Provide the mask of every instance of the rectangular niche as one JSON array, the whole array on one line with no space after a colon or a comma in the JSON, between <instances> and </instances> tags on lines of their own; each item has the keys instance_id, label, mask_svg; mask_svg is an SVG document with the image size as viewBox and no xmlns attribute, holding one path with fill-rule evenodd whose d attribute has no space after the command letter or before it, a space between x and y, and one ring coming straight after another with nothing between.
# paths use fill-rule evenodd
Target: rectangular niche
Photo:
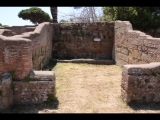
<instances>
[{"instance_id":1,"label":"rectangular niche","mask_svg":"<svg viewBox=\"0 0 160 120\"><path fill-rule=\"evenodd\" d=\"M100 41L100 38L94 38L94 41Z\"/></svg>"}]
</instances>

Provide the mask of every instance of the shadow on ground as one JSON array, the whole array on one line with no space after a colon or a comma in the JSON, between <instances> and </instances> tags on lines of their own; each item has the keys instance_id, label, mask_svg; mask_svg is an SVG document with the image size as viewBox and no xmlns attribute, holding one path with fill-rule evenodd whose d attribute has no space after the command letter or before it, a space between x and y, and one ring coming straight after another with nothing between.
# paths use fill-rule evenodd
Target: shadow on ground
<instances>
[{"instance_id":1,"label":"shadow on ground","mask_svg":"<svg viewBox=\"0 0 160 120\"><path fill-rule=\"evenodd\" d=\"M51 59L48 64L43 67L42 70L44 71L48 70L47 71L49 70L50 72L57 64L57 60Z\"/></svg>"},{"instance_id":2,"label":"shadow on ground","mask_svg":"<svg viewBox=\"0 0 160 120\"><path fill-rule=\"evenodd\" d=\"M137 102L133 101L135 102L128 103L128 104L132 109L137 110L160 110L160 102L144 103Z\"/></svg>"},{"instance_id":3,"label":"shadow on ground","mask_svg":"<svg viewBox=\"0 0 160 120\"><path fill-rule=\"evenodd\" d=\"M57 110L58 108L59 102L57 98L57 96L55 100L56 101L42 103L40 104L30 104L18 105L14 105L12 106L8 109L0 111L0 113L38 113L38 112L43 110L44 111L48 109L51 110Z\"/></svg>"}]
</instances>

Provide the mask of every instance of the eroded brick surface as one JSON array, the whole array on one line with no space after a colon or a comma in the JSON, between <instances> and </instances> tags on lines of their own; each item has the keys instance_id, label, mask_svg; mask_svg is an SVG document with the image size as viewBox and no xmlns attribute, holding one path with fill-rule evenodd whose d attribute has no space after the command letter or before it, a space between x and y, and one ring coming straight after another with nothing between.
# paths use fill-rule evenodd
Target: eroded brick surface
<instances>
[{"instance_id":1,"label":"eroded brick surface","mask_svg":"<svg viewBox=\"0 0 160 120\"><path fill-rule=\"evenodd\" d=\"M160 93L159 95L160 89L160 63L149 63L151 64L135 65L124 65L124 68L122 73L121 90L122 99L128 103L132 101L145 102L160 102Z\"/></svg>"},{"instance_id":2,"label":"eroded brick surface","mask_svg":"<svg viewBox=\"0 0 160 120\"><path fill-rule=\"evenodd\" d=\"M63 59L74 59L81 58L104 59L112 59L112 53L114 34L114 22L97 22L93 23L63 23L55 24L53 25L54 29L53 44L53 56L54 58ZM99 41L94 41L95 38L99 38L101 40Z\"/></svg>"}]
</instances>

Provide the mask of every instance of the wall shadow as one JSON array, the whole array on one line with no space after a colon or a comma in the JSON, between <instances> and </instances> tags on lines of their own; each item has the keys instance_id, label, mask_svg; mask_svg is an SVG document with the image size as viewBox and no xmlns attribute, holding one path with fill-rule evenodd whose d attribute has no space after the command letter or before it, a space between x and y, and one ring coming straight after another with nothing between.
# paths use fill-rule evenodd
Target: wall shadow
<instances>
[{"instance_id":1,"label":"wall shadow","mask_svg":"<svg viewBox=\"0 0 160 120\"><path fill-rule=\"evenodd\" d=\"M38 112L46 109L51 110L57 110L58 108L59 102L56 96L54 100L55 101L50 102L46 102L39 104L25 104L21 105L23 104L19 105L13 105L9 108L4 110L1 110L0 113L38 113Z\"/></svg>"},{"instance_id":2,"label":"wall shadow","mask_svg":"<svg viewBox=\"0 0 160 120\"><path fill-rule=\"evenodd\" d=\"M144 103L133 101L127 104L133 109L136 110L160 110L160 102L146 102Z\"/></svg>"},{"instance_id":3,"label":"wall shadow","mask_svg":"<svg viewBox=\"0 0 160 120\"><path fill-rule=\"evenodd\" d=\"M48 62L49 63L45 65L42 69L44 71L51 71L57 64L57 60L56 59L52 59Z\"/></svg>"}]
</instances>

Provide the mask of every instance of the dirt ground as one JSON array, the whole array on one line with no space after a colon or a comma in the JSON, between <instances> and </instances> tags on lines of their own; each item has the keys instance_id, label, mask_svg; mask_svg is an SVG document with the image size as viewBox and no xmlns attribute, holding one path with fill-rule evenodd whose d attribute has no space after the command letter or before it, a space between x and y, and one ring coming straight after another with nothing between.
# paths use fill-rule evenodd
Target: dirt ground
<instances>
[{"instance_id":1,"label":"dirt ground","mask_svg":"<svg viewBox=\"0 0 160 120\"><path fill-rule=\"evenodd\" d=\"M61 63L57 63L57 65L52 69L55 73L56 77L56 88L57 94L56 92L57 101L56 99L54 103L43 104L37 105L23 105L13 106L9 109L5 111L1 112L4 113L160 113L160 103L149 103L145 104L135 103L127 104L121 100L121 78L122 68L118 66L114 65L95 65L89 64Z\"/></svg>"}]
</instances>

